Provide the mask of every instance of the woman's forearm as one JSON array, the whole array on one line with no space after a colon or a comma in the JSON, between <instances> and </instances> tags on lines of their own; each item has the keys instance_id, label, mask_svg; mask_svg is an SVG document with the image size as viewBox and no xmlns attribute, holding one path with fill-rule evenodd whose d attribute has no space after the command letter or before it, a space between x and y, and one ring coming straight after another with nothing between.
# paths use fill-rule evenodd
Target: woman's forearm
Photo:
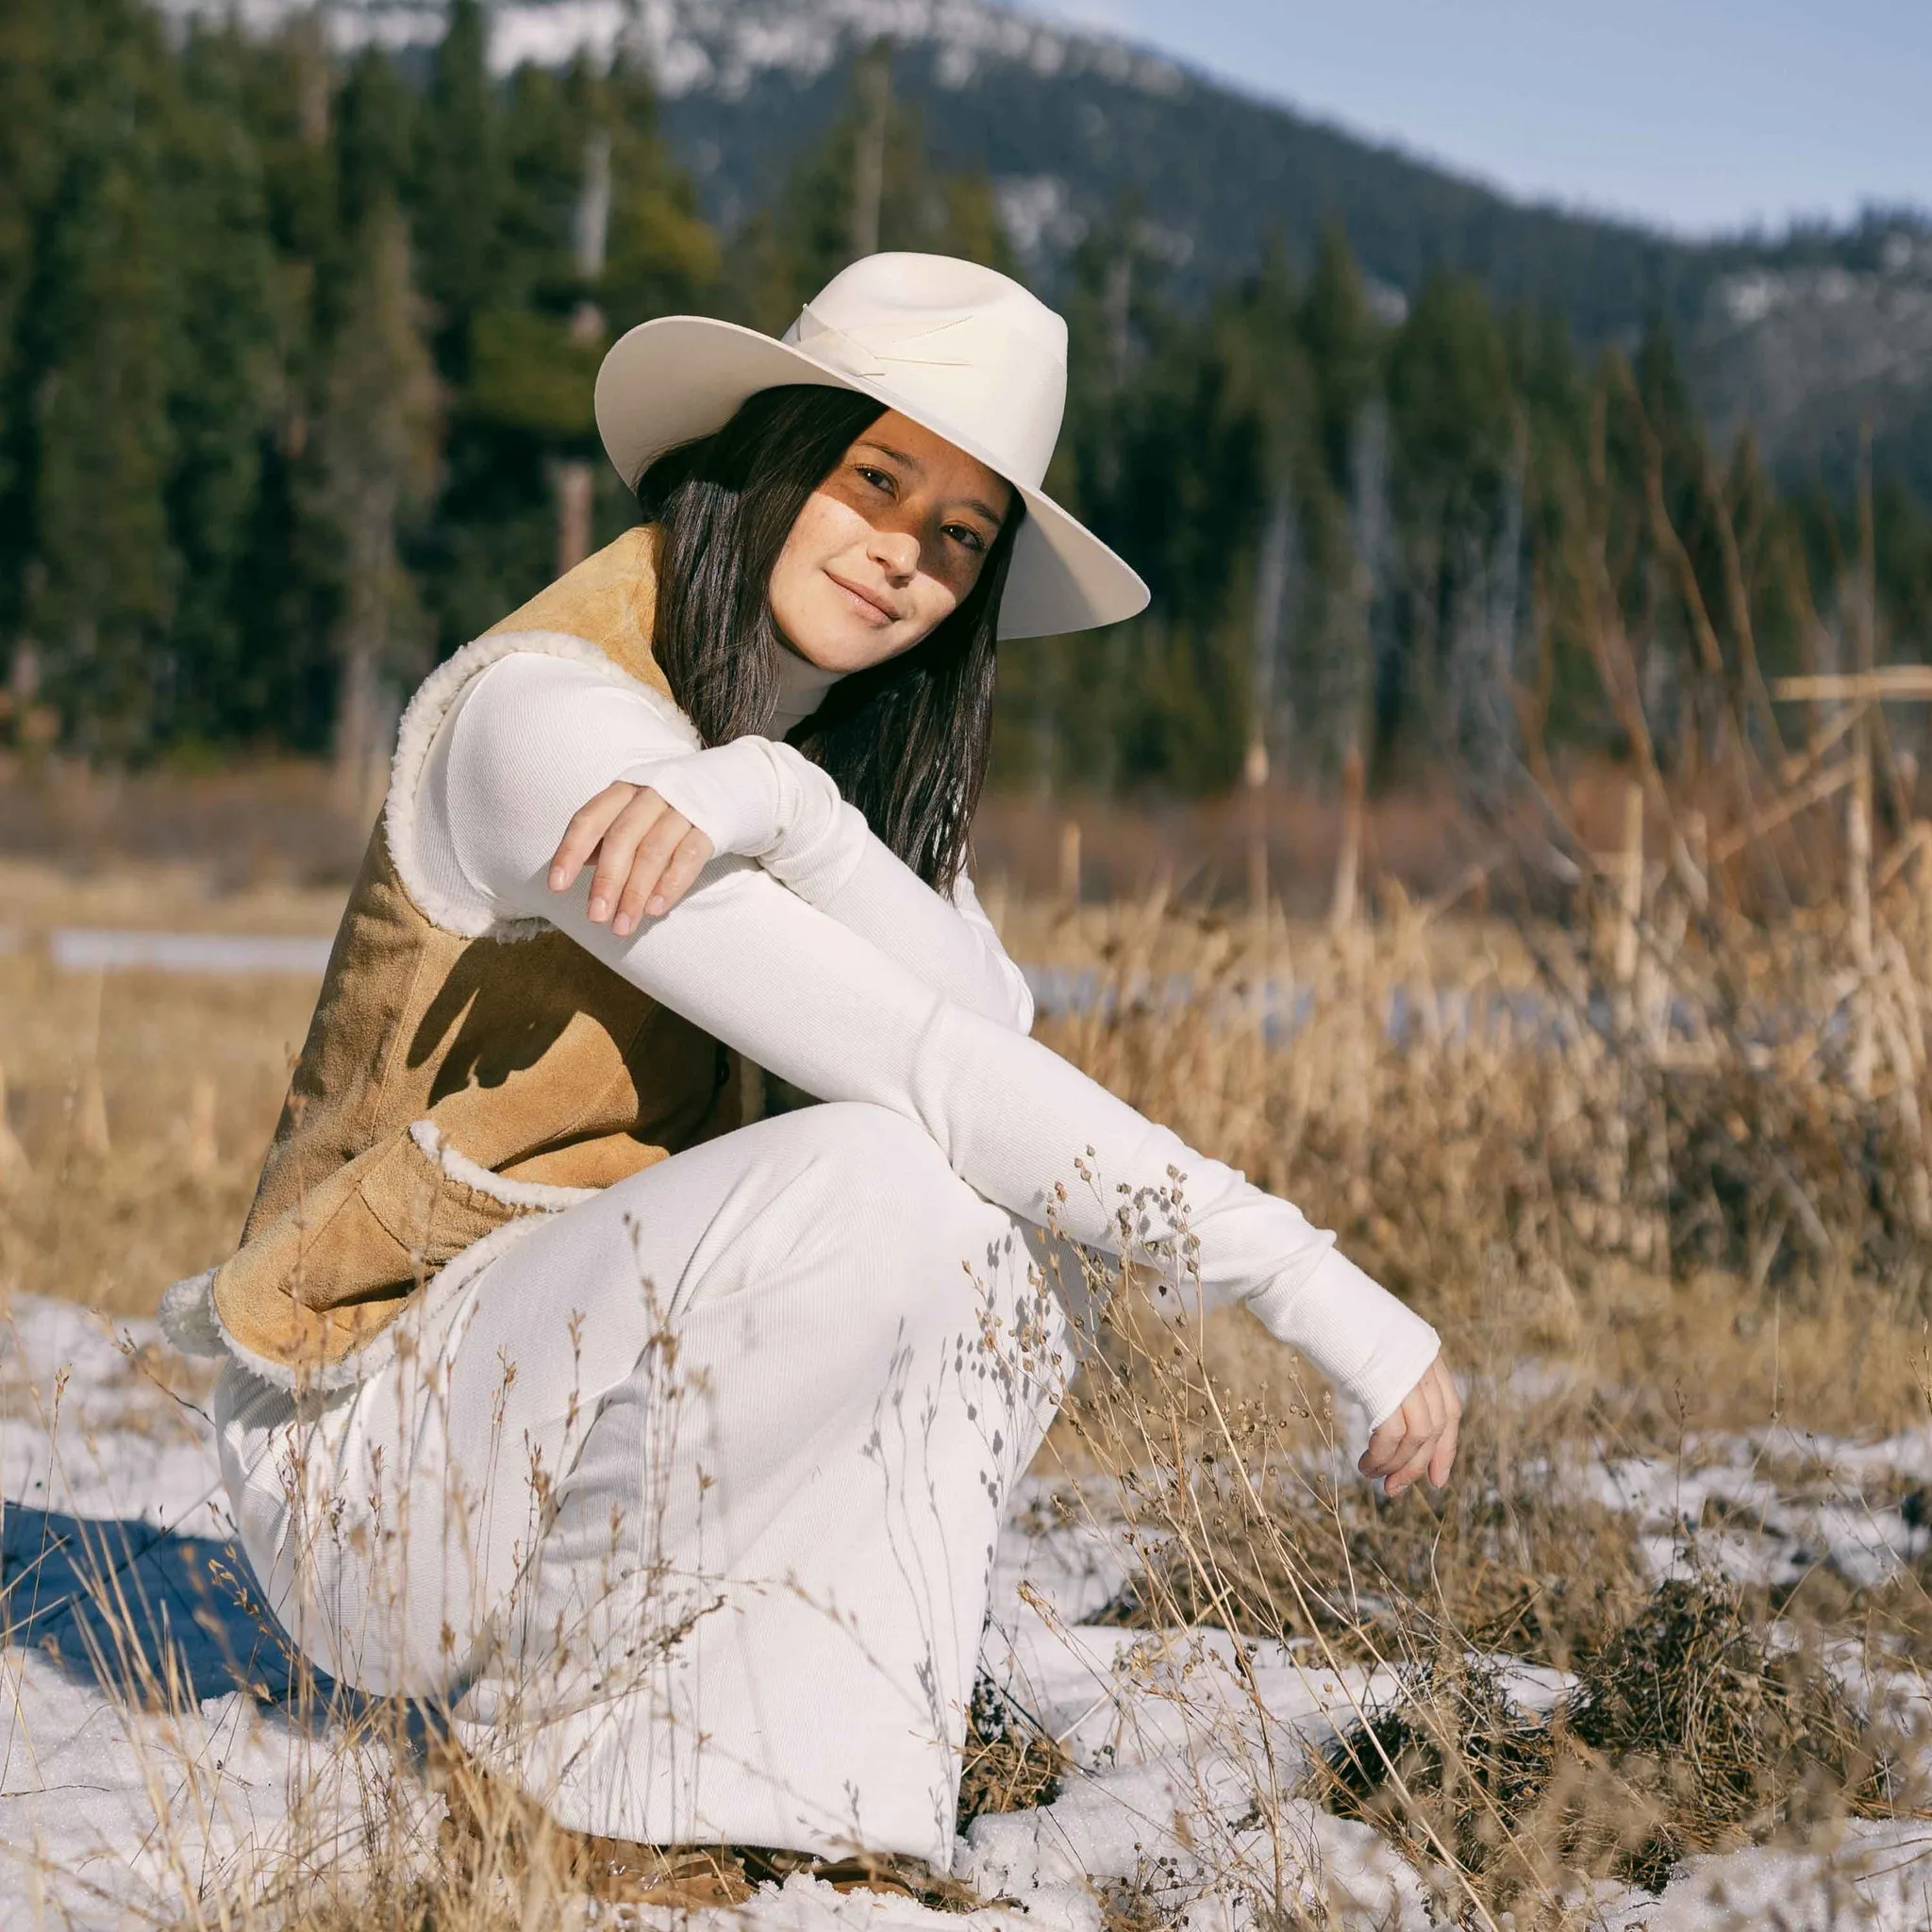
<instances>
[{"instance_id":1,"label":"woman's forearm","mask_svg":"<svg viewBox=\"0 0 1932 1932\"><path fill-rule=\"evenodd\" d=\"M1023 975L1008 958L965 879L950 900L932 890L873 835L862 815L843 800L830 776L790 745L749 735L726 745L696 752L670 749L633 760L615 774L622 781L650 788L709 839L719 854L754 858L778 881L967 1008L1022 1032L1030 1030L1034 1005ZM598 693L607 727L611 712L607 694Z\"/></svg>"},{"instance_id":2,"label":"woman's forearm","mask_svg":"<svg viewBox=\"0 0 1932 1932\"><path fill-rule=\"evenodd\" d=\"M1008 1209L1106 1251L1171 1235L1180 1220L1194 1239L1191 1263L1209 1299L1245 1299L1274 1332L1298 1345L1378 1420L1397 1406L1436 1352L1434 1332L1333 1251L1332 1238L1223 1164L1200 1156L1040 1044L962 1005L745 859L716 860L682 904L625 940L587 918L585 884L557 894L546 886L547 863L572 810L611 774L584 768L568 742L532 746L525 730L507 743L487 711L471 713L446 758L432 759L425 817L447 823L464 876L507 917L544 917L647 992L785 1080L823 1099L871 1102L918 1123L969 1184ZM1170 1206L1177 1175L1184 1208Z\"/></svg>"}]
</instances>

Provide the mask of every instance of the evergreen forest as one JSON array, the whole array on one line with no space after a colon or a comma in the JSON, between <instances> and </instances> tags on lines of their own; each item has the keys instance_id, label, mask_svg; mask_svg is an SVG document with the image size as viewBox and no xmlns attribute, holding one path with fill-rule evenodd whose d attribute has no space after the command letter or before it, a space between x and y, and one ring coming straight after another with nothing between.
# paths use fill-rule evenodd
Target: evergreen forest
<instances>
[{"instance_id":1,"label":"evergreen forest","mask_svg":"<svg viewBox=\"0 0 1932 1932\"><path fill-rule=\"evenodd\" d=\"M701 309L776 331L842 262L873 246L941 249L1020 272L985 175L936 165L882 47L858 65L842 118L795 159L770 204L718 233L660 136L649 73L629 58L491 75L480 0L457 0L428 58L332 55L314 14L261 37L225 23L172 24L139 0L8 0L0 29L0 742L113 766L292 752L352 765L379 757L403 696L425 670L633 518L591 423L591 378L610 340L651 315ZM1158 234L1124 195L1053 291L1073 330L1070 411L1049 488L1135 563L1155 590L1147 616L1108 632L1011 648L1003 662L995 777L1052 791L1214 792L1260 769L1323 785L1357 758L1374 784L1450 769L1475 798L1563 747L1628 755L1633 677L1664 760L1695 758L1700 694L1713 676L1752 696L1772 675L1932 655L1932 517L1902 483L1778 488L1747 439L1716 447L1698 422L1664 319L1630 352L1576 341L1553 309L1501 307L1474 281L1440 275L1398 314L1374 299L1340 225L1301 253L1280 242L1237 284L1180 289Z\"/></svg>"}]
</instances>

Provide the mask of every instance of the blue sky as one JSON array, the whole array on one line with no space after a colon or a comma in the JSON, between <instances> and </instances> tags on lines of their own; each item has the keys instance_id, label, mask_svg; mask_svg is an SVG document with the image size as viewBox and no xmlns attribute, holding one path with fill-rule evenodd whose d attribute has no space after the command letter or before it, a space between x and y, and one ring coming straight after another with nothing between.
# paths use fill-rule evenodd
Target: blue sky
<instances>
[{"instance_id":1,"label":"blue sky","mask_svg":"<svg viewBox=\"0 0 1932 1932\"><path fill-rule=\"evenodd\" d=\"M1869 200L1932 208L1932 0L1022 0L1032 11L1120 32L1263 93L1446 162L1520 194L1643 218L1679 231L1701 234L1823 214L1844 220Z\"/></svg>"}]
</instances>

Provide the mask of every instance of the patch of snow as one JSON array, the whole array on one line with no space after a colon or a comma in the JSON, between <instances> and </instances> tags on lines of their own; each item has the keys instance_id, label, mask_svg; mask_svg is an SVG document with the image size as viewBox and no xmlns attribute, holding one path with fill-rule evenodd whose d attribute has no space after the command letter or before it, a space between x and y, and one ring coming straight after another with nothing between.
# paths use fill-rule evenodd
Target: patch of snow
<instances>
[{"instance_id":1,"label":"patch of snow","mask_svg":"<svg viewBox=\"0 0 1932 1932\"><path fill-rule=\"evenodd\" d=\"M1067 182L1058 175L1006 176L995 183L994 192L1001 223L1016 252L1025 260L1036 261L1048 254L1076 247L1088 231L1087 220L1074 208Z\"/></svg>"},{"instance_id":2,"label":"patch of snow","mask_svg":"<svg viewBox=\"0 0 1932 1932\"><path fill-rule=\"evenodd\" d=\"M1600 1910L1603 1932L1715 1932L1715 1928L1775 1927L1782 1932L1921 1932L1932 1922L1932 1828L1922 1823L1851 1824L1831 1846L1801 1850L1757 1848L1688 1859L1659 1897L1640 1893Z\"/></svg>"},{"instance_id":3,"label":"patch of snow","mask_svg":"<svg viewBox=\"0 0 1932 1932\"><path fill-rule=\"evenodd\" d=\"M196 1374L158 1348L152 1323L109 1323L74 1305L16 1295L0 1324L5 1643L0 1649L0 1924L120 1928L177 1918L196 1893L268 1872L293 1856L352 1874L364 1858L371 1795L402 1813L405 1841L428 1847L438 1803L383 1755L352 1746L333 1707L297 1707L281 1634L256 1611L218 1483ZM1382 1836L1291 1795L1307 1757L1401 1688L1394 1669L1333 1668L1314 1642L1249 1642L1214 1629L1141 1630L1091 1622L1129 1582L1135 1561L1124 1540L1035 1480L1022 1485L997 1552L984 1665L1011 1701L1066 1750L1071 1765L1051 1806L975 1820L956 1859L959 1876L1016 1903L967 1916L981 1932L1100 1932L1108 1897L1136 1899L1191 1932L1242 1932L1294 1909L1333 1924L1420 1928L1431 1924L1424 1884ZM1624 1458L1582 1470L1553 1462L1547 1479L1634 1513L1668 1567L1699 1537L1776 1576L1806 1557L1874 1578L1923 1551L1925 1531L1895 1499L1932 1472L1932 1430L1860 1445L1770 1432L1693 1441L1674 1462ZM1856 1824L1829 1847L1740 1852L1690 1861L1659 1898L1619 1888L1595 1900L1592 1922L1616 1932L1707 1932L1724 1925L1922 1927L1932 1923L1932 1841L1924 1824ZM903 1901L838 1893L800 1874L735 1913L695 1914L694 1930L938 1932L961 1921ZM1909 1721L1931 1710L1924 1679L1846 1641L1826 1660L1860 1703ZM1492 1656L1507 1694L1526 1710L1548 1710L1573 1687L1564 1674ZM168 1680L173 1699L138 1694ZM101 1611L119 1604L123 1637Z\"/></svg>"},{"instance_id":4,"label":"patch of snow","mask_svg":"<svg viewBox=\"0 0 1932 1932\"><path fill-rule=\"evenodd\" d=\"M1780 291L1774 277L1768 272L1755 271L1725 279L1719 287L1718 299L1730 322L1736 325L1748 326L1765 319L1778 303Z\"/></svg>"},{"instance_id":5,"label":"patch of snow","mask_svg":"<svg viewBox=\"0 0 1932 1932\"><path fill-rule=\"evenodd\" d=\"M1907 1512L1900 1485L1924 1478L1932 1457L1932 1432L1915 1431L1875 1444L1857 1445L1769 1429L1726 1439L1693 1440L1677 1459L1626 1457L1592 1466L1584 1487L1603 1504L1636 1518L1646 1557L1658 1579L1681 1573L1691 1561L1714 1567L1738 1581L1789 1589L1815 1568L1827 1567L1855 1587L1871 1588L1894 1577L1932 1549L1932 1524L1918 1506ZM1774 1459L1800 1461L1815 1474L1802 1480L1773 1475Z\"/></svg>"},{"instance_id":6,"label":"patch of snow","mask_svg":"<svg viewBox=\"0 0 1932 1932\"><path fill-rule=\"evenodd\" d=\"M1399 287L1370 275L1363 276L1363 291L1370 311L1377 321L1390 327L1398 327L1407 320L1409 309L1408 296Z\"/></svg>"},{"instance_id":7,"label":"patch of snow","mask_svg":"<svg viewBox=\"0 0 1932 1932\"><path fill-rule=\"evenodd\" d=\"M491 20L491 64L497 72L508 72L525 63L557 68L584 53L607 63L632 27L632 10L624 0L554 0L544 6L501 6L494 9Z\"/></svg>"},{"instance_id":8,"label":"patch of snow","mask_svg":"<svg viewBox=\"0 0 1932 1932\"><path fill-rule=\"evenodd\" d=\"M736 99L760 74L780 73L805 82L823 73L852 49L883 38L903 46L930 46L941 85L963 88L992 61L1021 62L1041 75L1082 70L1144 92L1170 96L1186 85L1186 75L1174 62L1103 30L1072 34L990 0L500 0L490 12L491 68L505 74L523 61L558 67L584 51L605 59L625 36L634 34L663 92L672 96L707 92ZM370 44L397 49L432 45L441 38L447 13L442 0L340 0L328 11L329 31L343 51ZM272 32L308 0L157 0L175 19L235 13L251 31Z\"/></svg>"}]
</instances>

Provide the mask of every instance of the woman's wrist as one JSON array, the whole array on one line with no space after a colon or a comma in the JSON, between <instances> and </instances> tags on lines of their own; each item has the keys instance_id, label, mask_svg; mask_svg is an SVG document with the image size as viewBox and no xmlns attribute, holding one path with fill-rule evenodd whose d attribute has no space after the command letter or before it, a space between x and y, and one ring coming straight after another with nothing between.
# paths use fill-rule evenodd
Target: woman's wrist
<instances>
[{"instance_id":1,"label":"woman's wrist","mask_svg":"<svg viewBox=\"0 0 1932 1932\"><path fill-rule=\"evenodd\" d=\"M715 748L655 758L628 767L615 775L617 781L649 789L710 840L717 854L761 858L781 841L784 831L780 778L764 741L747 737Z\"/></svg>"},{"instance_id":2,"label":"woman's wrist","mask_svg":"<svg viewBox=\"0 0 1932 1932\"><path fill-rule=\"evenodd\" d=\"M1249 1299L1249 1306L1272 1334L1298 1348L1347 1400L1363 1409L1374 1427L1396 1410L1441 1350L1438 1331L1332 1245L1306 1272L1278 1279Z\"/></svg>"},{"instance_id":3,"label":"woman's wrist","mask_svg":"<svg viewBox=\"0 0 1932 1932\"><path fill-rule=\"evenodd\" d=\"M833 779L791 746L748 734L721 746L634 765L618 774L620 781L649 788L710 840L717 854L753 858L809 903L821 903L847 881L862 856L868 832L863 817L844 802Z\"/></svg>"}]
</instances>

